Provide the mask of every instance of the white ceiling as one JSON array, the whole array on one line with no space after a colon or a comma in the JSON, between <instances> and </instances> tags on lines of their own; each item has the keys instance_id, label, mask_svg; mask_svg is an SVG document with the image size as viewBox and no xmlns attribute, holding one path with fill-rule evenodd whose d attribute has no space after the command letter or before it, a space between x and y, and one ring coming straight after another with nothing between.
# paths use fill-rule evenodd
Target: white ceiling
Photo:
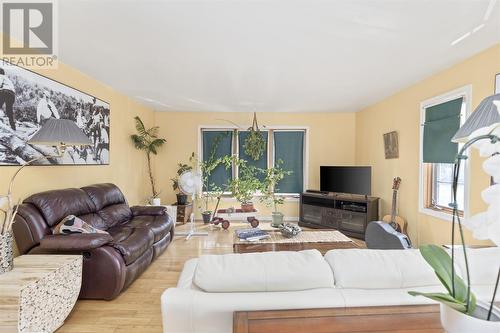
<instances>
[{"instance_id":1,"label":"white ceiling","mask_svg":"<svg viewBox=\"0 0 500 333\"><path fill-rule=\"evenodd\" d=\"M280 0L162 0L59 0L59 55L61 61L160 111L302 111L356 112L430 75L448 67L480 51L500 42L500 1L492 0ZM467 37L452 45L458 39L468 33Z\"/></svg>"}]
</instances>

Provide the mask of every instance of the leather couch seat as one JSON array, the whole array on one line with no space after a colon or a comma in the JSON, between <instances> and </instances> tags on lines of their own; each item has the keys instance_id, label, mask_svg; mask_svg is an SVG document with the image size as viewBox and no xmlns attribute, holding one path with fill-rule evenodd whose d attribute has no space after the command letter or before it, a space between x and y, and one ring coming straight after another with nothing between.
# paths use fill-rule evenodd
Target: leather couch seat
<instances>
[{"instance_id":1,"label":"leather couch seat","mask_svg":"<svg viewBox=\"0 0 500 333\"><path fill-rule=\"evenodd\" d=\"M171 231L172 225L166 223L161 217L153 216L137 216L132 218L132 220L126 225L137 228L146 227L153 232L154 236L154 241L155 243L164 238Z\"/></svg>"},{"instance_id":2,"label":"leather couch seat","mask_svg":"<svg viewBox=\"0 0 500 333\"><path fill-rule=\"evenodd\" d=\"M150 248L151 248L154 242L154 234L149 228L145 228L124 226L119 226L108 229L108 231L113 238L112 245L122 256L126 265L133 263L136 259L140 257Z\"/></svg>"},{"instance_id":3,"label":"leather couch seat","mask_svg":"<svg viewBox=\"0 0 500 333\"><path fill-rule=\"evenodd\" d=\"M21 254L82 254L84 258L82 284L80 298L111 300L116 297L147 269L153 260L166 250L174 235L174 225L164 206L129 206L123 194L115 184L93 184L87 187L47 191L32 195L23 201L19 208L13 227L15 239ZM94 227L108 232L110 234L85 234L53 235L52 228L68 215L75 215Z\"/></svg>"},{"instance_id":4,"label":"leather couch seat","mask_svg":"<svg viewBox=\"0 0 500 333\"><path fill-rule=\"evenodd\" d=\"M322 261L312 257L302 268L298 263L296 252L267 252L260 254L240 254L237 261L235 254L202 256L187 261L179 278L177 287L166 289L161 298L164 333L231 333L233 329L233 312L238 311L354 307L397 305L436 304L432 300L422 297L414 297L408 294L409 291L431 292L445 292L444 288L417 250L378 250L341 249L329 251ZM492 295L500 256L500 247L485 249L470 249L468 259L473 271L472 290L479 300L489 301ZM302 282L289 286L287 279L293 280L297 275L309 280L306 285ZM457 253L457 275L466 270L461 256ZM322 274L331 286L325 289L325 283L313 278L313 274ZM324 273L324 265L329 266L330 272ZM240 281L229 281L235 277ZM283 260L287 253L291 256ZM274 283L282 281L280 286ZM500 297L500 289L496 297Z\"/></svg>"}]
</instances>

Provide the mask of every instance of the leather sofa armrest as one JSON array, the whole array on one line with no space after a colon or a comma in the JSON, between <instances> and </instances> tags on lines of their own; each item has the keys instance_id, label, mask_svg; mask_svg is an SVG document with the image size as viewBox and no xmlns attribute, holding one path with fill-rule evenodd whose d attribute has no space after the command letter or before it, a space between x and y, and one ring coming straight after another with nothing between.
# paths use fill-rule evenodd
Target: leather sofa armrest
<instances>
[{"instance_id":1,"label":"leather sofa armrest","mask_svg":"<svg viewBox=\"0 0 500 333\"><path fill-rule=\"evenodd\" d=\"M160 206L132 206L131 209L133 216L162 216L167 215L167 211L166 207Z\"/></svg>"},{"instance_id":2,"label":"leather sofa armrest","mask_svg":"<svg viewBox=\"0 0 500 333\"><path fill-rule=\"evenodd\" d=\"M44 237L40 242L40 248L45 250L64 251L83 251L98 248L113 241L113 238L108 234L70 234L68 235L49 235Z\"/></svg>"}]
</instances>

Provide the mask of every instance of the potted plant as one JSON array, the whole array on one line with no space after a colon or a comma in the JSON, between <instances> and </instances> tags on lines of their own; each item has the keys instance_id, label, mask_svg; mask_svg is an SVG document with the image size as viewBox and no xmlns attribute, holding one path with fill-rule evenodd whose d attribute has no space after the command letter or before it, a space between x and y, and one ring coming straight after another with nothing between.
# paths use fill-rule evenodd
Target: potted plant
<instances>
[{"instance_id":1,"label":"potted plant","mask_svg":"<svg viewBox=\"0 0 500 333\"><path fill-rule=\"evenodd\" d=\"M252 127L248 128L248 135L243 145L246 154L251 157L255 160L259 160L263 154L266 148L267 143L262 134L259 128L255 111L253 117L253 122Z\"/></svg>"},{"instance_id":2,"label":"potted plant","mask_svg":"<svg viewBox=\"0 0 500 333\"><path fill-rule=\"evenodd\" d=\"M278 210L278 206L284 204L284 197L276 194L277 186L282 179L286 176L291 174L291 171L285 171L282 167L283 161L278 159L274 167L265 170L265 178L263 182L262 190L263 194L260 198L261 201L269 207L273 207L272 217L272 221L271 226L276 228L280 226L283 222L284 214Z\"/></svg>"},{"instance_id":3,"label":"potted plant","mask_svg":"<svg viewBox=\"0 0 500 333\"><path fill-rule=\"evenodd\" d=\"M500 278L500 267L499 267L493 294L488 303L477 301L475 296L471 289L469 263L461 219L458 212L457 195L458 180L462 161L466 159L465 153L469 147L479 148L481 157L490 157L483 163L483 169L498 183L482 191L482 197L489 206L488 211L476 215L465 221L465 225L472 230L476 239L489 239L498 246L500 242L500 212L498 208L500 196L500 146L500 94L488 97L480 103L478 107L454 136L452 141L464 143L457 156L454 168L453 191L453 203L449 205L453 210L453 220L451 226L451 257L441 247L434 245L425 245L420 247L420 252L424 258L434 270L439 279L446 289L447 293L431 293L409 292L415 296L419 295L440 302L441 322L447 333L462 333L471 332L494 333L500 332L500 311L494 305ZM458 227L465 266L464 281L455 273L455 234L456 224Z\"/></svg>"},{"instance_id":4,"label":"potted plant","mask_svg":"<svg viewBox=\"0 0 500 333\"><path fill-rule=\"evenodd\" d=\"M233 165L237 167L239 171L239 177L232 179L227 186L228 189L237 201L241 203L241 208L243 212L253 212L255 209L252 200L256 192L262 188L262 184L259 180L257 176L262 170L254 166L248 165L248 162L235 156L227 156L222 159L224 164L228 169Z\"/></svg>"},{"instance_id":5,"label":"potted plant","mask_svg":"<svg viewBox=\"0 0 500 333\"><path fill-rule=\"evenodd\" d=\"M194 152L193 152L189 159L190 164L180 163L178 163L178 167L175 178L171 178L172 183L172 187L174 191L177 191L176 195L177 199L177 205L185 205L187 204L188 196L180 190L179 185L179 177L185 172L193 170Z\"/></svg>"},{"instance_id":6,"label":"potted plant","mask_svg":"<svg viewBox=\"0 0 500 333\"><path fill-rule=\"evenodd\" d=\"M158 137L158 133L159 127L155 126L148 129L146 129L144 124L140 117L134 117L137 134L131 135L131 139L137 149L145 152L147 159L148 172L149 176L152 194L149 202L153 205L160 205L160 200L159 196L160 192L156 190L155 182L152 169L151 160L152 155L157 155L158 151L166 142L166 140Z\"/></svg>"}]
</instances>

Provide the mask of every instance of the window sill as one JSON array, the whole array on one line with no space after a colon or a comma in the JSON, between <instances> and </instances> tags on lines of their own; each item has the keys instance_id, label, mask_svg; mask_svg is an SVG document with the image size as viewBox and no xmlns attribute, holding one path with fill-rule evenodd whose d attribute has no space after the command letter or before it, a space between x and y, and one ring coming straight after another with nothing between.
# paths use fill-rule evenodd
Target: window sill
<instances>
[{"instance_id":1,"label":"window sill","mask_svg":"<svg viewBox=\"0 0 500 333\"><path fill-rule=\"evenodd\" d=\"M420 208L419 212L423 214L437 218L443 220L451 222L453 221L453 216L452 214L445 211L441 211L428 208Z\"/></svg>"}]
</instances>

